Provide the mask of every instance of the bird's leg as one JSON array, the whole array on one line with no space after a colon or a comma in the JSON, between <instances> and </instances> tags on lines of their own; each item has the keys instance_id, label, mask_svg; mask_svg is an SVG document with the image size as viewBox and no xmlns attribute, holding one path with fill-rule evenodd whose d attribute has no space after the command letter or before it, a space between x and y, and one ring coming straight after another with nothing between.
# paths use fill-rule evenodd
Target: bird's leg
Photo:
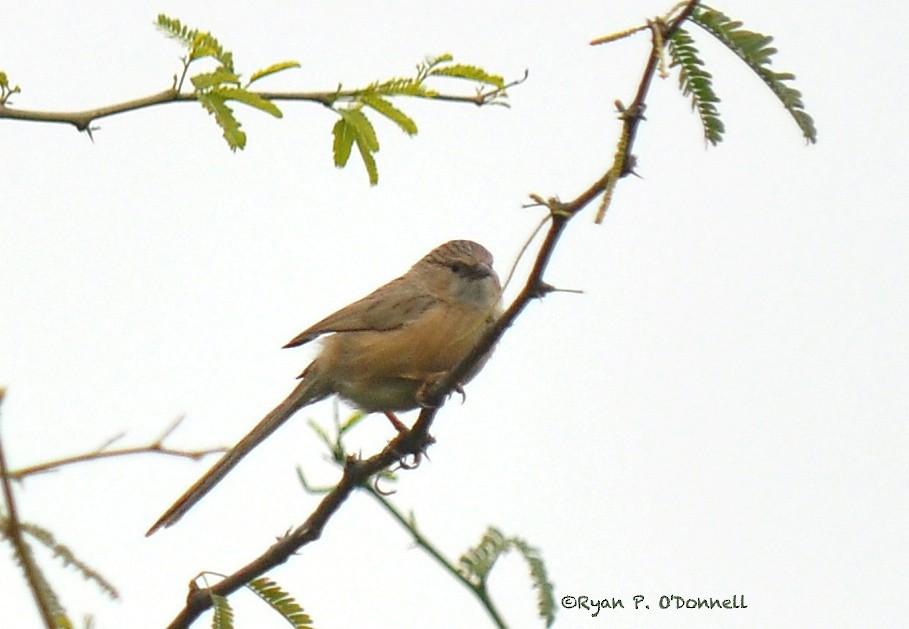
<instances>
[{"instance_id":1,"label":"bird's leg","mask_svg":"<svg viewBox=\"0 0 909 629\"><path fill-rule=\"evenodd\" d=\"M384 411L384 413L389 420L397 431L402 434L408 431L407 426L401 422L393 412L389 410Z\"/></svg>"}]
</instances>

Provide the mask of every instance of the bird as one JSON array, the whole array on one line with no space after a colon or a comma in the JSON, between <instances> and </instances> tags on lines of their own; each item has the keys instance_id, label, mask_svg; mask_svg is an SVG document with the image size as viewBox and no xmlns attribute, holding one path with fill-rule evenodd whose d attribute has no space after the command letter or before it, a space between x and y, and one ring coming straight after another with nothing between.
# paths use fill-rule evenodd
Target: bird
<instances>
[{"instance_id":1,"label":"bird","mask_svg":"<svg viewBox=\"0 0 909 629\"><path fill-rule=\"evenodd\" d=\"M501 286L493 265L493 255L480 244L469 240L451 240L437 247L423 257L404 274L307 328L286 344L285 348L298 347L324 335L320 351L298 377L300 381L290 394L258 423L251 431L229 450L150 527L145 536L174 524L229 473L249 453L303 407L335 394L367 413L384 412L399 430L407 430L393 412L412 410L423 405L422 394L426 387L454 367L475 345L501 314ZM459 385L468 383L489 359L491 348Z\"/></svg>"}]
</instances>

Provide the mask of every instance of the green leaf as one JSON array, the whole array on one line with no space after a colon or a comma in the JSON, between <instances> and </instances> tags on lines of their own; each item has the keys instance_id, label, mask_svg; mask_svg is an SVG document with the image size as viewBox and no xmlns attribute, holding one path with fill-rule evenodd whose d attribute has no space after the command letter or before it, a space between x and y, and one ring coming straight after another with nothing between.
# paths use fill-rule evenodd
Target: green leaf
<instances>
[{"instance_id":1,"label":"green leaf","mask_svg":"<svg viewBox=\"0 0 909 629\"><path fill-rule=\"evenodd\" d=\"M199 32L194 38L190 47L190 61L208 57L216 59L226 68L231 71L234 70L232 57L232 53L225 51L216 38L209 33L205 32Z\"/></svg>"},{"instance_id":2,"label":"green leaf","mask_svg":"<svg viewBox=\"0 0 909 629\"><path fill-rule=\"evenodd\" d=\"M98 572L76 557L72 550L67 546L57 541L51 532L37 525L29 523L20 523L21 530L35 539L52 552L54 557L59 559L65 566L71 566L87 580L94 582L108 597L114 600L119 599L119 594L115 587Z\"/></svg>"},{"instance_id":3,"label":"green leaf","mask_svg":"<svg viewBox=\"0 0 909 629\"><path fill-rule=\"evenodd\" d=\"M30 544L23 537L20 544L13 544L13 559L19 566L23 572L25 579L33 584L34 594L40 598L42 606L48 610L54 621L54 626L58 629L73 629L73 624L69 619L59 598L35 560L34 553ZM10 519L5 517L0 512L0 539L5 539L9 537L11 524ZM34 525L19 523L20 528L25 531Z\"/></svg>"},{"instance_id":4,"label":"green leaf","mask_svg":"<svg viewBox=\"0 0 909 629\"><path fill-rule=\"evenodd\" d=\"M504 554L513 549L517 550L528 564L533 585L537 592L538 614L545 620L547 628L553 624L555 617L554 587L549 580L545 566L539 551L519 537L505 537L497 527L490 526L484 534L477 546L468 550L459 560L459 572L475 587L485 592L487 578L497 560Z\"/></svg>"},{"instance_id":5,"label":"green leaf","mask_svg":"<svg viewBox=\"0 0 909 629\"><path fill-rule=\"evenodd\" d=\"M249 85L258 80L265 77L285 70L300 67L300 63L295 61L285 61L270 65L266 68L254 72L247 85Z\"/></svg>"},{"instance_id":6,"label":"green leaf","mask_svg":"<svg viewBox=\"0 0 909 629\"><path fill-rule=\"evenodd\" d=\"M342 423L339 427L339 436L343 435L361 422L367 415L364 411L356 411L351 414L349 418Z\"/></svg>"},{"instance_id":7,"label":"green leaf","mask_svg":"<svg viewBox=\"0 0 909 629\"><path fill-rule=\"evenodd\" d=\"M333 137L333 156L335 166L340 168L345 166L348 162L352 147L356 134L356 130L353 126L349 124L345 118L341 117L335 124L332 129Z\"/></svg>"},{"instance_id":8,"label":"green leaf","mask_svg":"<svg viewBox=\"0 0 909 629\"><path fill-rule=\"evenodd\" d=\"M416 134L418 129L416 123L408 116L403 112L395 107L391 102L374 93L365 93L361 98L362 103L370 107L396 124L406 133L412 136Z\"/></svg>"},{"instance_id":9,"label":"green leaf","mask_svg":"<svg viewBox=\"0 0 909 629\"><path fill-rule=\"evenodd\" d=\"M213 608L212 629L233 629L234 625L233 620L233 612L226 597L212 593L210 596Z\"/></svg>"},{"instance_id":10,"label":"green leaf","mask_svg":"<svg viewBox=\"0 0 909 629\"><path fill-rule=\"evenodd\" d=\"M354 128L358 142L362 140L367 148L374 152L379 150L379 145L375 131L372 125L361 109L357 107L352 108L338 109L338 113Z\"/></svg>"},{"instance_id":11,"label":"green leaf","mask_svg":"<svg viewBox=\"0 0 909 629\"><path fill-rule=\"evenodd\" d=\"M227 88L220 88L215 91L225 100L234 100L268 113L277 118L282 118L283 115L281 111L273 102L243 88L235 87L229 87Z\"/></svg>"},{"instance_id":12,"label":"green leaf","mask_svg":"<svg viewBox=\"0 0 909 629\"><path fill-rule=\"evenodd\" d=\"M477 546L466 551L459 559L459 570L463 576L476 585L483 585L497 559L508 549L508 541L497 528L490 526L484 534Z\"/></svg>"},{"instance_id":13,"label":"green leaf","mask_svg":"<svg viewBox=\"0 0 909 629\"><path fill-rule=\"evenodd\" d=\"M220 67L211 72L198 74L194 76L190 79L194 87L198 90L204 90L227 83L232 84L239 85L240 81L238 75L233 72L222 67Z\"/></svg>"},{"instance_id":14,"label":"green leaf","mask_svg":"<svg viewBox=\"0 0 909 629\"><path fill-rule=\"evenodd\" d=\"M200 31L196 30L191 30L186 26L181 23L178 19L169 17L163 14L159 14L156 21L156 25L159 29L164 31L167 35L182 42L186 47L190 47L193 41Z\"/></svg>"},{"instance_id":15,"label":"green leaf","mask_svg":"<svg viewBox=\"0 0 909 629\"><path fill-rule=\"evenodd\" d=\"M724 127L715 104L720 102L712 87L712 75L703 68L704 64L698 55L698 51L689 33L680 27L669 40L668 47L673 66L679 66L679 85L683 94L691 97L693 109L697 110L703 128L705 140L715 145L721 141Z\"/></svg>"},{"instance_id":16,"label":"green leaf","mask_svg":"<svg viewBox=\"0 0 909 629\"><path fill-rule=\"evenodd\" d=\"M217 123L223 130L223 136L232 150L241 149L245 147L246 143L246 134L240 130L240 123L236 119L231 108L225 104L224 99L217 92L211 91L197 94L197 98L206 110L214 116Z\"/></svg>"},{"instance_id":17,"label":"green leaf","mask_svg":"<svg viewBox=\"0 0 909 629\"><path fill-rule=\"evenodd\" d=\"M336 110L341 117L333 128L334 140L333 153L336 166L343 167L348 161L353 143L355 142L367 171L371 185L376 185L378 181L378 174L374 155L379 149L379 144L373 127L371 123L359 107L348 108Z\"/></svg>"},{"instance_id":18,"label":"green leaf","mask_svg":"<svg viewBox=\"0 0 909 629\"><path fill-rule=\"evenodd\" d=\"M793 118L808 142L813 143L817 142L817 132L812 117L805 111L801 92L784 82L794 80L795 76L786 72L777 73L770 69L771 59L778 50L768 45L773 41L772 37L748 30L742 28L742 22L733 20L724 14L710 7L702 6L693 11L690 19L725 45L749 66L765 83L774 93Z\"/></svg>"},{"instance_id":19,"label":"green leaf","mask_svg":"<svg viewBox=\"0 0 909 629\"><path fill-rule=\"evenodd\" d=\"M447 76L461 78L495 86L499 88L503 88L505 84L503 76L490 74L481 68L475 66L463 64L454 64L454 65L438 67L430 71L430 76Z\"/></svg>"},{"instance_id":20,"label":"green leaf","mask_svg":"<svg viewBox=\"0 0 909 629\"><path fill-rule=\"evenodd\" d=\"M212 57L218 60L229 71L234 71L232 53L225 51L216 38L209 33L187 27L177 19L169 17L163 14L159 14L156 23L157 27L162 30L169 36L181 42L189 51L189 62L200 58Z\"/></svg>"},{"instance_id":21,"label":"green leaf","mask_svg":"<svg viewBox=\"0 0 909 629\"><path fill-rule=\"evenodd\" d=\"M361 135L356 136L356 143L369 177L370 185L375 186L378 182L378 177L377 166L374 157L374 150Z\"/></svg>"},{"instance_id":22,"label":"green leaf","mask_svg":"<svg viewBox=\"0 0 909 629\"><path fill-rule=\"evenodd\" d=\"M395 95L420 96L430 98L438 95L437 91L429 88L424 85L421 79L416 80L412 78L395 78L379 83L373 83L366 87L367 91L390 96Z\"/></svg>"},{"instance_id":23,"label":"green leaf","mask_svg":"<svg viewBox=\"0 0 909 629\"><path fill-rule=\"evenodd\" d=\"M295 599L268 577L263 576L253 580L246 585L277 612L295 629L313 629L312 620Z\"/></svg>"},{"instance_id":24,"label":"green leaf","mask_svg":"<svg viewBox=\"0 0 909 629\"><path fill-rule=\"evenodd\" d=\"M545 621L547 627L551 627L555 619L554 585L549 581L546 568L538 549L530 545L522 539L514 537L510 540L512 546L517 549L528 564L533 587L537 590L537 597L538 613Z\"/></svg>"}]
</instances>

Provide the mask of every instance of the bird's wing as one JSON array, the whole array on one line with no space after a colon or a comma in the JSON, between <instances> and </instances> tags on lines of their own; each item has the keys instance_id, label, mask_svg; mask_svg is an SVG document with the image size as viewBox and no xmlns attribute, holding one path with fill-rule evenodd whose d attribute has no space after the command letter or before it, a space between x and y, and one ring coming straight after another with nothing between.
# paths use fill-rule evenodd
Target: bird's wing
<instances>
[{"instance_id":1,"label":"bird's wing","mask_svg":"<svg viewBox=\"0 0 909 629\"><path fill-rule=\"evenodd\" d=\"M306 329L295 337L284 346L286 348L299 346L312 340L323 334L335 332L370 331L386 331L402 327L418 317L437 302L436 298L422 291L415 295L413 290L401 285L411 280L400 277L385 285L363 298L346 306Z\"/></svg>"}]
</instances>

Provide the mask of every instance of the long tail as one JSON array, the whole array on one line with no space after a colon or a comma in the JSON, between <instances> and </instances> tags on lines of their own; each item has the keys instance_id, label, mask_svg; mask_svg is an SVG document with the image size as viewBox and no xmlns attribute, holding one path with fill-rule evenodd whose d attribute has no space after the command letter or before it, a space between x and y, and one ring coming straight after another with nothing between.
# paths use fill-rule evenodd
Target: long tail
<instances>
[{"instance_id":1,"label":"long tail","mask_svg":"<svg viewBox=\"0 0 909 629\"><path fill-rule=\"evenodd\" d=\"M150 536L160 528L172 526L189 510L221 481L240 461L295 413L299 409L326 396L328 392L317 376L303 379L287 398L266 416L244 437L232 448L204 475L181 496L147 531L146 536Z\"/></svg>"}]
</instances>

